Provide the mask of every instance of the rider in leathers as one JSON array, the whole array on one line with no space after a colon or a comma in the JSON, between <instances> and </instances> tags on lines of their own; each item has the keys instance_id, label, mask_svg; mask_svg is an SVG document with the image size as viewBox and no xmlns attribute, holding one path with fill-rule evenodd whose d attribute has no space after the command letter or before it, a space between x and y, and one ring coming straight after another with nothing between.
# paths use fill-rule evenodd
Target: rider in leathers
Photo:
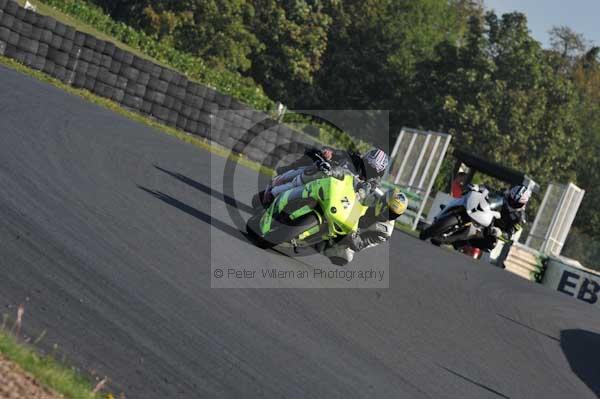
<instances>
[{"instance_id":1,"label":"rider in leathers","mask_svg":"<svg viewBox=\"0 0 600 399\"><path fill-rule=\"evenodd\" d=\"M380 180L384 174L390 159L383 150L374 148L367 152L364 156L360 156L358 153L333 149L326 147L320 150L310 148L304 154L312 160L307 166L305 160L301 160L290 169L276 177L273 181L271 186L266 189L261 200L263 205L268 204L279 194L293 188L328 175L343 172L351 174L356 177L357 189L365 183L369 183L372 188L377 188Z\"/></svg>"},{"instance_id":2,"label":"rider in leathers","mask_svg":"<svg viewBox=\"0 0 600 399\"><path fill-rule=\"evenodd\" d=\"M321 159L322 159L328 162L333 166L346 166L352 169L357 173L359 173L362 162L362 156L357 152L349 150L340 150L327 146L321 147L323 148L310 147L305 150L303 156L291 164L277 169L277 174L282 175L290 171L312 166Z\"/></svg>"},{"instance_id":3,"label":"rider in leathers","mask_svg":"<svg viewBox=\"0 0 600 399\"><path fill-rule=\"evenodd\" d=\"M353 260L355 253L378 245L384 243L389 240L394 230L395 220L404 213L408 205L408 201L405 195L395 188L394 190L389 190L386 194L375 199L375 203L370 206L365 215L360 218L359 225L359 230L353 234L344 237L336 243L330 244L325 244L323 252L333 263L339 266L345 266Z\"/></svg>"},{"instance_id":4,"label":"rider in leathers","mask_svg":"<svg viewBox=\"0 0 600 399\"><path fill-rule=\"evenodd\" d=\"M525 212L526 206L531 196L531 190L527 187L523 185L518 185L513 187L504 194L504 199L502 208L500 209L501 219L495 219L493 225L483 230L483 237L473 238L469 240L469 245L479 248L485 251L490 251L494 249L497 244L499 238L503 237L509 240L525 223Z\"/></svg>"}]
</instances>

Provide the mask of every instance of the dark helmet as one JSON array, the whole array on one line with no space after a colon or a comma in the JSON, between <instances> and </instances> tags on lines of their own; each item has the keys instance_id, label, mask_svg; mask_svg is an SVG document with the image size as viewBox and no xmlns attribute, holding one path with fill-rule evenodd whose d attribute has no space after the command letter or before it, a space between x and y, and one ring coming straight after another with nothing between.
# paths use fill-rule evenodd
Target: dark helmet
<instances>
[{"instance_id":1,"label":"dark helmet","mask_svg":"<svg viewBox=\"0 0 600 399\"><path fill-rule=\"evenodd\" d=\"M386 170L389 163L389 158L387 154L382 150L378 148L373 148L363 155L362 159L365 170L366 178L368 179L380 177L384 175Z\"/></svg>"},{"instance_id":2,"label":"dark helmet","mask_svg":"<svg viewBox=\"0 0 600 399\"><path fill-rule=\"evenodd\" d=\"M506 199L509 206L514 209L521 209L525 207L530 199L531 195L531 190L527 187L523 185L516 185L509 190L506 195Z\"/></svg>"}]
</instances>

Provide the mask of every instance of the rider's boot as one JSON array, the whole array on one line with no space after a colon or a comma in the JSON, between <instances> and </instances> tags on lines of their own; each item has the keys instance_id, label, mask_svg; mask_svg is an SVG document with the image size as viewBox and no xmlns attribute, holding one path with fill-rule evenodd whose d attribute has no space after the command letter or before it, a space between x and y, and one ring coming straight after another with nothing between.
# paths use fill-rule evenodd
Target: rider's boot
<instances>
[{"instance_id":1,"label":"rider's boot","mask_svg":"<svg viewBox=\"0 0 600 399\"><path fill-rule=\"evenodd\" d=\"M272 202L274 197L272 193L272 186L269 185L261 194L261 203L263 207L267 207Z\"/></svg>"}]
</instances>

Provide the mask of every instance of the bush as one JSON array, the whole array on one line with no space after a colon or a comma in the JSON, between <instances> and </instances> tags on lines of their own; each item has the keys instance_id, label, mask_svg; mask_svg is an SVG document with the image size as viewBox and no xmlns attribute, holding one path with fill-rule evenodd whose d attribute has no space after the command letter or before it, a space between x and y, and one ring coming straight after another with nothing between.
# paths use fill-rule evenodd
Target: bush
<instances>
[{"instance_id":1,"label":"bush","mask_svg":"<svg viewBox=\"0 0 600 399\"><path fill-rule=\"evenodd\" d=\"M123 23L115 21L103 12L101 8L81 0L41 0L45 3L65 13L75 17L85 23L123 43L183 73L191 79L196 80L206 85L211 86L222 92L238 99L259 110L268 111L273 109L274 102L265 95L261 87L255 84L252 79L244 77L237 73L226 70L217 70L208 68L202 60L192 55L178 50L163 42L158 41L156 37L150 36Z\"/></svg>"}]
</instances>

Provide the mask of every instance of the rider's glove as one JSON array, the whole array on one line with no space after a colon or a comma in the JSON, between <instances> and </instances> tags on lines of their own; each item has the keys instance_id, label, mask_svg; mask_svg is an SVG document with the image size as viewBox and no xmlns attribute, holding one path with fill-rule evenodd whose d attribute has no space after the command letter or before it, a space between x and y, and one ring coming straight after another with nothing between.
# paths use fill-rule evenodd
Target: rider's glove
<instances>
[{"instance_id":1,"label":"rider's glove","mask_svg":"<svg viewBox=\"0 0 600 399\"><path fill-rule=\"evenodd\" d=\"M372 189L372 184L368 181L361 181L357 183L356 182L356 187L357 191L359 190L363 190L367 193L370 193Z\"/></svg>"},{"instance_id":2,"label":"rider's glove","mask_svg":"<svg viewBox=\"0 0 600 399\"><path fill-rule=\"evenodd\" d=\"M498 238L502 237L503 233L501 229L497 227L491 227L490 231L490 235L494 237Z\"/></svg>"},{"instance_id":3,"label":"rider's glove","mask_svg":"<svg viewBox=\"0 0 600 399\"><path fill-rule=\"evenodd\" d=\"M372 187L370 183L365 181L362 181L356 184L356 193L357 191L359 201L362 202L365 200L370 193L372 189Z\"/></svg>"},{"instance_id":4,"label":"rider's glove","mask_svg":"<svg viewBox=\"0 0 600 399\"><path fill-rule=\"evenodd\" d=\"M474 191L480 192L480 186L476 184L472 184L470 183L465 186L465 192Z\"/></svg>"},{"instance_id":5,"label":"rider's glove","mask_svg":"<svg viewBox=\"0 0 600 399\"><path fill-rule=\"evenodd\" d=\"M325 161L317 161L316 165L318 169L322 172L326 173L326 174L330 172L331 170L331 165L329 162Z\"/></svg>"},{"instance_id":6,"label":"rider's glove","mask_svg":"<svg viewBox=\"0 0 600 399\"><path fill-rule=\"evenodd\" d=\"M361 235L360 237L359 231L354 231L349 237L349 248L353 250L354 251L360 251L362 242Z\"/></svg>"}]
</instances>

